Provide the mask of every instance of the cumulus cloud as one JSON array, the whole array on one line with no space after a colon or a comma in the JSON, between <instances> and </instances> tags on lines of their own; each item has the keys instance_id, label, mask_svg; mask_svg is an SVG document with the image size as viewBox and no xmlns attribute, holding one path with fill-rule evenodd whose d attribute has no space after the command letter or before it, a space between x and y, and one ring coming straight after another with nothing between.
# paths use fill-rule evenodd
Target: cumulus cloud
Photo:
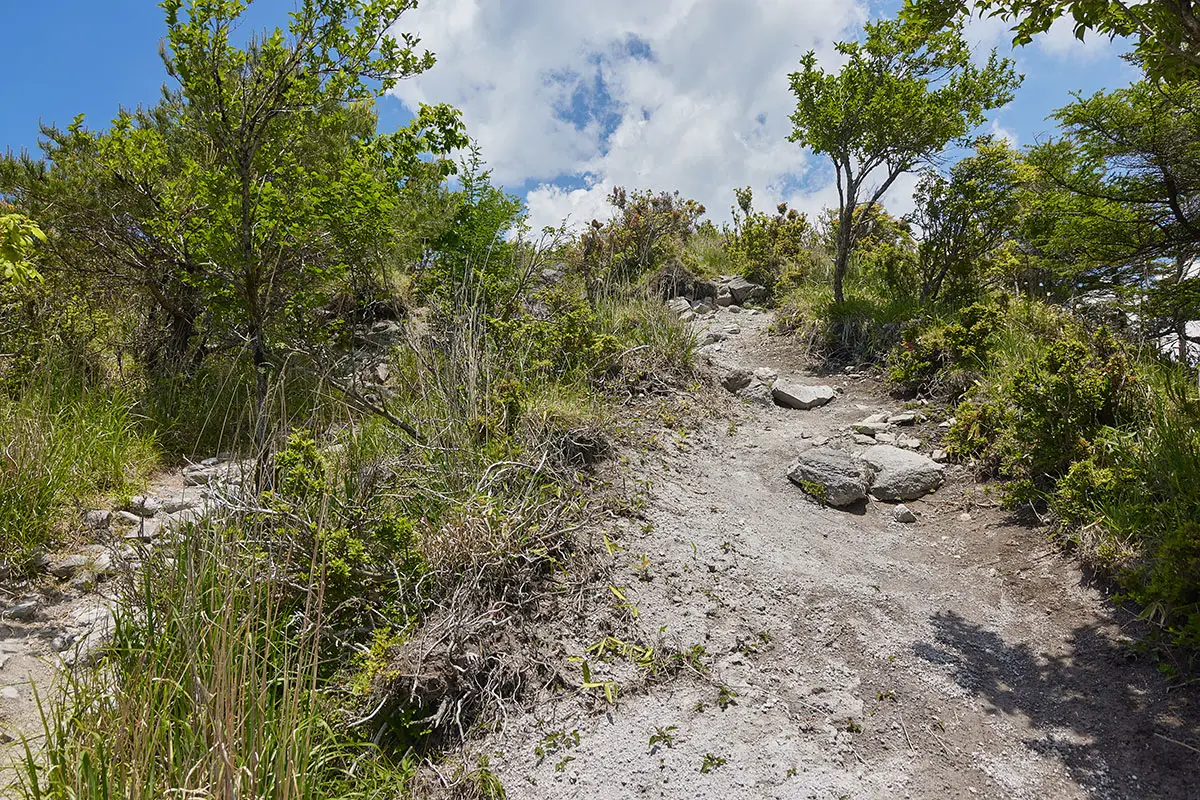
<instances>
[{"instance_id":1,"label":"cumulus cloud","mask_svg":"<svg viewBox=\"0 0 1200 800\"><path fill-rule=\"evenodd\" d=\"M855 35L866 14L864 6L842 0L607 0L604 4L579 0L429 0L403 19L403 28L418 31L439 62L431 72L398 85L394 93L411 109L419 103L449 102L462 109L470 133L478 141L497 181L525 192L533 225L556 224L566 217L580 223L608 213L604 199L613 186L676 190L705 204L712 217L725 218L736 186L751 185L762 208L786 199L807 208L818 196L827 204L828 186L807 194L804 173L817 162L787 140L794 101L785 77L811 48L827 63L834 62L833 42Z\"/></svg>"}]
</instances>

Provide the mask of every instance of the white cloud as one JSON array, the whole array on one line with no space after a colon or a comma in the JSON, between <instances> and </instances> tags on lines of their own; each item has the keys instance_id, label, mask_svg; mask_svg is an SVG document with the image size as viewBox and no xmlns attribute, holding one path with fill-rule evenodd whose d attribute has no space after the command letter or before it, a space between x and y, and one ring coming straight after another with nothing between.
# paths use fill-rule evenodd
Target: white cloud
<instances>
[{"instance_id":1,"label":"white cloud","mask_svg":"<svg viewBox=\"0 0 1200 800\"><path fill-rule=\"evenodd\" d=\"M1075 34L1075 22L1068 16L1059 18L1046 33L1036 37L1035 42L1047 55L1062 60L1090 62L1111 56L1115 51L1114 43L1109 39L1091 32L1087 33L1084 40L1078 39Z\"/></svg>"},{"instance_id":2,"label":"white cloud","mask_svg":"<svg viewBox=\"0 0 1200 800\"><path fill-rule=\"evenodd\" d=\"M431 72L400 84L394 92L410 108L419 103L449 102L462 109L470 134L478 140L496 180L511 187L533 186L527 197L534 227L557 224L565 216L582 223L607 212L604 199L613 186L676 190L707 205L711 216L725 218L736 186L752 185L760 207L769 208L784 198L807 206L798 177L811 162L799 147L786 141L794 102L785 78L810 48L831 63L833 41L855 35L866 14L862 5L839 0L611 0L601 3L578 0L428 0L402 20L402 29L417 31L439 60ZM564 182L583 188L561 188ZM826 200L828 186L818 192Z\"/></svg>"}]
</instances>

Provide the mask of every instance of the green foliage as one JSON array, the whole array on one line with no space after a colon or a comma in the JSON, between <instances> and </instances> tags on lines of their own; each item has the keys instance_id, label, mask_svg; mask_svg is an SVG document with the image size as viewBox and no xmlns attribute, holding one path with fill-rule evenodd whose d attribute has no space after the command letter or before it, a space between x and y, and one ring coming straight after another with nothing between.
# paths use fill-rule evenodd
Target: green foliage
<instances>
[{"instance_id":1,"label":"green foliage","mask_svg":"<svg viewBox=\"0 0 1200 800\"><path fill-rule=\"evenodd\" d=\"M1019 217L1020 199L1015 190L1018 178L1018 156L1004 143L985 137L976 142L975 154L960 161L951 168L949 178L932 171L922 177L915 195L916 209L911 220L922 232L918 249L922 299L935 302L945 290L959 298L976 293L987 274L988 264L1013 230Z\"/></svg>"},{"instance_id":2,"label":"green foliage","mask_svg":"<svg viewBox=\"0 0 1200 800\"><path fill-rule=\"evenodd\" d=\"M128 396L118 390L98 389L77 394L68 390L65 379L55 391L29 392L19 400L0 400L0 574L22 572L30 568L32 559L72 530L79 503L97 502L100 497L129 493L138 487L158 455L153 437L137 430L132 404Z\"/></svg>"},{"instance_id":3,"label":"green foliage","mask_svg":"<svg viewBox=\"0 0 1200 800\"><path fill-rule=\"evenodd\" d=\"M751 188L735 189L738 204L733 210L733 226L727 237L727 253L734 270L751 281L765 287L772 293L785 291L806 279L813 267L821 261L815 234L805 216L781 203L773 216L761 211L754 211Z\"/></svg>"},{"instance_id":4,"label":"green foliage","mask_svg":"<svg viewBox=\"0 0 1200 800\"><path fill-rule=\"evenodd\" d=\"M1170 0L1143 0L1139 2L1111 2L1107 0L906 0L903 17L920 24L938 24L974 10L1012 23L1013 45L1029 44L1034 37L1046 33L1060 18L1070 23L1077 38L1081 40L1088 34L1111 39L1129 37L1137 39L1132 56L1151 78L1181 83L1193 80L1200 74L1200 28L1191 5Z\"/></svg>"},{"instance_id":5,"label":"green foliage","mask_svg":"<svg viewBox=\"0 0 1200 800\"><path fill-rule=\"evenodd\" d=\"M616 213L612 219L604 223L594 220L580 236L575 255L578 270L585 280L589 297L594 301L610 293L622 291L657 269L682 267L687 245L706 209L695 201L683 198L677 193L627 192L623 187L615 187L608 199Z\"/></svg>"},{"instance_id":6,"label":"green foliage","mask_svg":"<svg viewBox=\"0 0 1200 800\"><path fill-rule=\"evenodd\" d=\"M19 291L42 280L41 276L29 260L29 256L36 243L46 241L46 236L33 221L19 214L6 213L0 215L0 290L7 285L15 286Z\"/></svg>"},{"instance_id":7,"label":"green foliage","mask_svg":"<svg viewBox=\"0 0 1200 800\"><path fill-rule=\"evenodd\" d=\"M1007 304L1007 296L1001 296L997 300L987 303L976 303L960 310L948 321L931 321L913 326L906 331L902 340L889 354L889 377L909 390L919 392L937 392L939 387L956 386L962 391L973 382L974 378L987 369L990 351L995 342ZM957 393L952 391L952 399L957 399Z\"/></svg>"},{"instance_id":8,"label":"green foliage","mask_svg":"<svg viewBox=\"0 0 1200 800\"><path fill-rule=\"evenodd\" d=\"M900 175L933 158L951 141L960 140L983 121L985 112L1007 103L1019 81L1011 62L992 52L984 66L975 66L960 21L940 27L884 20L866 25L864 42L840 42L836 48L846 61L836 74L821 69L814 50L801 60L801 69L788 77L797 102L791 140L831 159L835 168L840 201L833 282L834 301L844 302L843 280L860 229L854 214L859 205L874 206ZM874 185L868 183L876 173L881 176Z\"/></svg>"}]
</instances>

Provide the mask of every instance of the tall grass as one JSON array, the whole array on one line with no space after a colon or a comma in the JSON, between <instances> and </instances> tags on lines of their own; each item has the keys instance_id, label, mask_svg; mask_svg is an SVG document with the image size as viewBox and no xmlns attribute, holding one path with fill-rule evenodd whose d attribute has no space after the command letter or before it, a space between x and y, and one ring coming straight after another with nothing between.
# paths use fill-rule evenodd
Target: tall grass
<instances>
[{"instance_id":1,"label":"tall grass","mask_svg":"<svg viewBox=\"0 0 1200 800\"><path fill-rule=\"evenodd\" d=\"M65 692L45 705L46 740L27 754L20 791L27 800L124 798L148 800L171 796L212 798L219 800L299 800L370 796L371 781L361 780L368 770L382 767L370 749L339 735L326 717L324 656L323 581L316 581L299 594L285 591L245 530L217 527L192 530L189 540L166 558L154 558L116 606L114 633L96 668L67 673ZM407 766L391 776L402 786ZM319 553L313 555L315 575L321 574ZM351 780L359 761L359 782Z\"/></svg>"},{"instance_id":2,"label":"tall grass","mask_svg":"<svg viewBox=\"0 0 1200 800\"><path fill-rule=\"evenodd\" d=\"M36 391L18 400L0 401L0 571L21 570L35 553L51 545L57 537L70 533L71 506L103 496L134 490L157 458L155 438L138 425L131 401L124 393L112 390L97 390L57 395Z\"/></svg>"}]
</instances>

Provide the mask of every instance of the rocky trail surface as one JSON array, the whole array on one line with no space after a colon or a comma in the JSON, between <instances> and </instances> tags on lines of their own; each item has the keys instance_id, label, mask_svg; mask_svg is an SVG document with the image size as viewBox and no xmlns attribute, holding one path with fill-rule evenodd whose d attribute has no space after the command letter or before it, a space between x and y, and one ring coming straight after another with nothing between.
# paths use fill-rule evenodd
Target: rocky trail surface
<instances>
[{"instance_id":1,"label":"rocky trail surface","mask_svg":"<svg viewBox=\"0 0 1200 800\"><path fill-rule=\"evenodd\" d=\"M651 487L643 519L614 517L600 528L613 559L612 587L597 587L596 594L618 593L641 640L669 642L679 652L696 654L708 671L658 681L625 664L641 652L587 640L595 630L562 633L562 673L580 685L582 664L588 662L591 691L547 690L525 711L511 714L482 750L513 798L1038 798L1200 798L1200 709L1193 686L1173 689L1131 646L1132 615L1116 609L1042 533L1014 523L962 468L934 463L939 421L905 409L867 375L812 376L788 344L766 337L769 315L703 308L696 322L705 353L731 392L726 408L688 434L665 424L650 456L634 469ZM849 489L826 505L814 499L822 461L832 461ZM898 459L927 472L918 492L883 463Z\"/></svg>"}]
</instances>

